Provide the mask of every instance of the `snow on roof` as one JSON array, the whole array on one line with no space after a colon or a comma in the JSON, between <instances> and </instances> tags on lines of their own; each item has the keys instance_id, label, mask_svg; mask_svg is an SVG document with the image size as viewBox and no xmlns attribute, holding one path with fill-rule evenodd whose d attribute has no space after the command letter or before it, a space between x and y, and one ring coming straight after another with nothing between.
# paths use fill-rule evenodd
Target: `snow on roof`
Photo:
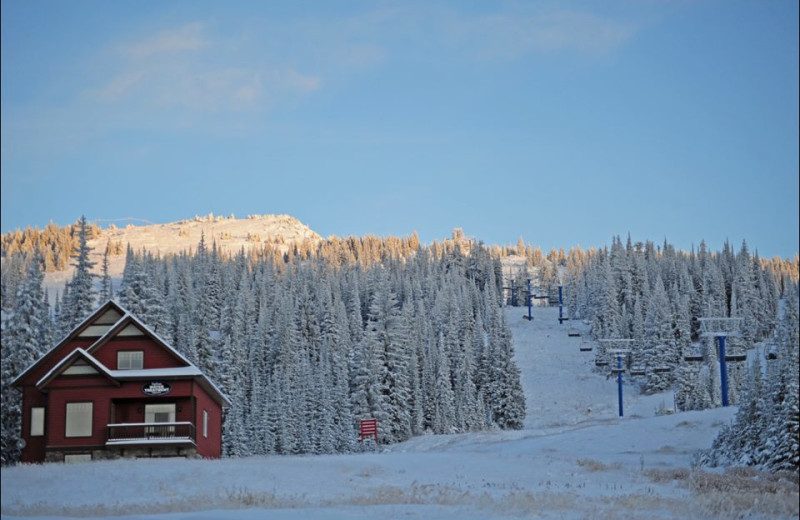
<instances>
[{"instance_id":1,"label":"snow on roof","mask_svg":"<svg viewBox=\"0 0 800 520\"><path fill-rule=\"evenodd\" d=\"M147 334L151 336L171 353L180 360L190 366L195 366L186 357L172 347L159 335L116 301L114 300L107 300L69 332L64 338L57 343L46 353L37 359L32 363L11 382L15 383L22 379L33 367L59 347L75 336L76 332L102 315L104 310L109 306L113 305L120 311L121 317L101 336L84 351L89 353L94 351L101 345L117 334L124 324L132 321Z\"/></svg>"},{"instance_id":2,"label":"snow on roof","mask_svg":"<svg viewBox=\"0 0 800 520\"><path fill-rule=\"evenodd\" d=\"M196 366L176 367L152 369L115 370L108 371L115 379L157 378L160 377L176 377L199 376L203 376L203 373Z\"/></svg>"},{"instance_id":3,"label":"snow on roof","mask_svg":"<svg viewBox=\"0 0 800 520\"><path fill-rule=\"evenodd\" d=\"M76 357L82 357L96 369L110 379L114 379L114 377L109 369L108 369L88 352L81 348L77 348L59 362L44 376L36 383L36 387L43 385L50 379L59 373L63 369L64 369L73 362Z\"/></svg>"},{"instance_id":4,"label":"snow on roof","mask_svg":"<svg viewBox=\"0 0 800 520\"><path fill-rule=\"evenodd\" d=\"M75 332L101 315L101 311L111 305L115 306L121 313L121 317L100 337L86 349L78 348L72 352L55 365L49 372L36 383L38 387L52 377L72 359L78 355L82 356L107 377L113 380L144 378L175 377L198 377L209 386L212 391L218 394L224 404L231 407L232 403L218 386L212 381L195 365L171 346L159 335L129 311L113 300L108 300L77 326L61 341L22 372L18 377L14 379L14 384L18 381L37 364L56 349L74 336ZM132 322L187 366L155 369L125 370L110 370L90 354L117 334L127 325Z\"/></svg>"},{"instance_id":5,"label":"snow on roof","mask_svg":"<svg viewBox=\"0 0 800 520\"><path fill-rule=\"evenodd\" d=\"M139 328L158 342L180 360L190 366L194 366L193 363L170 345L158 334L133 314L122 306L115 302L113 302L122 312L122 316L107 330L105 334L96 340L87 350L91 352L95 350L114 336L122 329L124 325L131 321Z\"/></svg>"},{"instance_id":6,"label":"snow on roof","mask_svg":"<svg viewBox=\"0 0 800 520\"><path fill-rule=\"evenodd\" d=\"M201 380L207 382L211 389L219 395L223 402L223 406L228 406L229 408L233 404L229 397L209 378L203 374L200 374L199 376Z\"/></svg>"},{"instance_id":7,"label":"snow on roof","mask_svg":"<svg viewBox=\"0 0 800 520\"><path fill-rule=\"evenodd\" d=\"M119 380L127 380L151 378L152 379L172 377L196 377L207 384L214 393L218 394L224 405L232 406L232 403L226 394L196 366L193 365L185 367L176 367L153 369L113 370L108 371L113 378Z\"/></svg>"},{"instance_id":8,"label":"snow on roof","mask_svg":"<svg viewBox=\"0 0 800 520\"><path fill-rule=\"evenodd\" d=\"M152 378L153 379L171 377L196 377L208 384L228 407L233 404L224 392L212 381L196 366L160 368L156 369L110 370L85 350L81 348L77 348L57 364L44 376L37 382L37 386L41 386L68 366L78 356L82 357L107 377L115 381Z\"/></svg>"},{"instance_id":9,"label":"snow on roof","mask_svg":"<svg viewBox=\"0 0 800 520\"><path fill-rule=\"evenodd\" d=\"M112 371L118 379L131 379L141 377L197 376L209 384L212 390L218 394L225 404L231 407L232 403L225 393L209 378L201 372L199 368L171 346L154 331L135 316L121 306L119 306L124 312L123 317L107 332L115 334L128 320L133 322L159 343L187 365L188 366L160 369L152 369ZM94 350L97 346L102 345L103 338L100 338L96 343L89 347L90 351ZM157 371L165 371L162 373L157 373ZM137 373L143 373L140 375L134 375Z\"/></svg>"},{"instance_id":10,"label":"snow on roof","mask_svg":"<svg viewBox=\"0 0 800 520\"><path fill-rule=\"evenodd\" d=\"M34 361L29 365L12 381L12 385L16 384L35 366L42 360L49 356L57 349L73 337L78 330L101 315L103 310L107 308L110 305L116 306L124 315L126 312L115 300L107 300L76 326L63 338L59 341L43 355Z\"/></svg>"},{"instance_id":11,"label":"snow on roof","mask_svg":"<svg viewBox=\"0 0 800 520\"><path fill-rule=\"evenodd\" d=\"M134 315L127 311L126 310L126 315L130 317L140 328L144 329L146 333L150 335L179 359L190 366L196 366L179 352L170 345L159 335Z\"/></svg>"}]
</instances>

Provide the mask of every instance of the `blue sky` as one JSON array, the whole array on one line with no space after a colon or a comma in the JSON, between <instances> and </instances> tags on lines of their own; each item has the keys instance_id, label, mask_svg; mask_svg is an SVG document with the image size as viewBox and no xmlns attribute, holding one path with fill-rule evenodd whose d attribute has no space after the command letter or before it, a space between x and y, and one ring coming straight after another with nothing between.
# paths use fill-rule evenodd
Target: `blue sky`
<instances>
[{"instance_id":1,"label":"blue sky","mask_svg":"<svg viewBox=\"0 0 800 520\"><path fill-rule=\"evenodd\" d=\"M480 2L374 2L164 1L2 0L2 230L72 223L84 213L89 220L135 217L161 223L202 215L292 214L322 235L407 235L416 230L423 242L448 236L456 226L489 244L514 244L520 238L543 249L606 246L615 235L691 248L703 239L715 250L727 239L738 249L743 239L763 256L792 256L798 252L798 1Z\"/></svg>"}]
</instances>

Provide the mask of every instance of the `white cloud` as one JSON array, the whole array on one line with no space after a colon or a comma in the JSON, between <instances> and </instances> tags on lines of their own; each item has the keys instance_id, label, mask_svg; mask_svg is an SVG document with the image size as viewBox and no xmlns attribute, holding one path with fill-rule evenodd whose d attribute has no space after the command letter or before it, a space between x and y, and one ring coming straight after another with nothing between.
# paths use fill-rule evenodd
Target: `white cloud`
<instances>
[{"instance_id":1,"label":"white cloud","mask_svg":"<svg viewBox=\"0 0 800 520\"><path fill-rule=\"evenodd\" d=\"M166 29L141 41L132 43L124 46L123 51L134 59L144 59L161 54L178 53L188 51L196 51L206 47L209 43L203 36L204 24L200 22L194 22L175 28Z\"/></svg>"},{"instance_id":2,"label":"white cloud","mask_svg":"<svg viewBox=\"0 0 800 520\"><path fill-rule=\"evenodd\" d=\"M321 85L321 79L318 77L300 74L293 70L287 70L287 71L276 73L275 76L276 81L288 88L299 92L308 93L318 90Z\"/></svg>"},{"instance_id":3,"label":"white cloud","mask_svg":"<svg viewBox=\"0 0 800 520\"><path fill-rule=\"evenodd\" d=\"M634 35L637 29L634 24L586 12L556 9L542 9L532 12L519 10L507 11L483 16L465 17L452 17L449 22L449 33L452 43L473 49L482 58L517 59L527 55L568 51L591 56L598 56L614 50Z\"/></svg>"},{"instance_id":4,"label":"white cloud","mask_svg":"<svg viewBox=\"0 0 800 520\"><path fill-rule=\"evenodd\" d=\"M97 99L107 102L114 102L121 99L146 77L146 73L144 70L131 70L118 74L109 81L103 87L91 90L91 95Z\"/></svg>"},{"instance_id":5,"label":"white cloud","mask_svg":"<svg viewBox=\"0 0 800 520\"><path fill-rule=\"evenodd\" d=\"M61 108L76 114L71 120L83 120L90 131L102 134L113 128L167 128L171 125L219 131L224 120L237 129L250 129L267 115L285 107L292 107L326 87L344 90L354 83L371 79L376 69L426 60L443 63L475 59L511 61L538 54L571 53L589 56L605 55L624 45L641 27L623 17L600 15L574 4L502 4L481 13L458 8L458 4L394 4L338 17L302 16L289 19L262 18L237 21L235 26L194 21L159 29L131 38L109 42L91 61L91 68L71 106Z\"/></svg>"},{"instance_id":6,"label":"white cloud","mask_svg":"<svg viewBox=\"0 0 800 520\"><path fill-rule=\"evenodd\" d=\"M110 47L109 73L100 86L86 90L90 100L111 105L133 107L142 110L177 110L194 114L249 111L263 111L289 98L311 94L321 87L321 79L317 76L301 73L292 67L265 59L229 39L208 37L205 23L196 22L170 29L166 29L140 40Z\"/></svg>"}]
</instances>

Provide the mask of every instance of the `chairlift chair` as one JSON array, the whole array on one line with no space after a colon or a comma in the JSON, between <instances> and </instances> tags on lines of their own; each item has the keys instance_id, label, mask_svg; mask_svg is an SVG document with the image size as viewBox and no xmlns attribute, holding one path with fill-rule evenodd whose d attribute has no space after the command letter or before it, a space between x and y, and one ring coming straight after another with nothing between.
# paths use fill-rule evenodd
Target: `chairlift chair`
<instances>
[{"instance_id":1,"label":"chairlift chair","mask_svg":"<svg viewBox=\"0 0 800 520\"><path fill-rule=\"evenodd\" d=\"M631 375L636 376L645 375L646 371L643 367L631 367L630 372Z\"/></svg>"},{"instance_id":2,"label":"chairlift chair","mask_svg":"<svg viewBox=\"0 0 800 520\"><path fill-rule=\"evenodd\" d=\"M568 331L568 336L571 337L579 337L581 336L580 332L577 329L571 328Z\"/></svg>"},{"instance_id":3,"label":"chairlift chair","mask_svg":"<svg viewBox=\"0 0 800 520\"><path fill-rule=\"evenodd\" d=\"M581 352L590 352L594 349L593 348L590 343L585 342L581 344L580 349Z\"/></svg>"},{"instance_id":4,"label":"chairlift chair","mask_svg":"<svg viewBox=\"0 0 800 520\"><path fill-rule=\"evenodd\" d=\"M663 373L670 372L672 368L665 366L658 366L660 367L655 367L652 369L654 373Z\"/></svg>"}]
</instances>

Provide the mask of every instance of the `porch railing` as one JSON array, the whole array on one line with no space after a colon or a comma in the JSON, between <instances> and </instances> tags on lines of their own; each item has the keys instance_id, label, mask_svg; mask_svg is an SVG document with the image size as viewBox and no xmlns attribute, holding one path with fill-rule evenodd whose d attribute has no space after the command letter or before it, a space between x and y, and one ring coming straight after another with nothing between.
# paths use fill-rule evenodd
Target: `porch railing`
<instances>
[{"instance_id":1,"label":"porch railing","mask_svg":"<svg viewBox=\"0 0 800 520\"><path fill-rule=\"evenodd\" d=\"M165 442L195 441L195 427L193 423L189 422L159 422L157 423L120 423L107 425L107 441L109 444L114 443L122 443L139 441L143 443L152 442Z\"/></svg>"}]
</instances>

